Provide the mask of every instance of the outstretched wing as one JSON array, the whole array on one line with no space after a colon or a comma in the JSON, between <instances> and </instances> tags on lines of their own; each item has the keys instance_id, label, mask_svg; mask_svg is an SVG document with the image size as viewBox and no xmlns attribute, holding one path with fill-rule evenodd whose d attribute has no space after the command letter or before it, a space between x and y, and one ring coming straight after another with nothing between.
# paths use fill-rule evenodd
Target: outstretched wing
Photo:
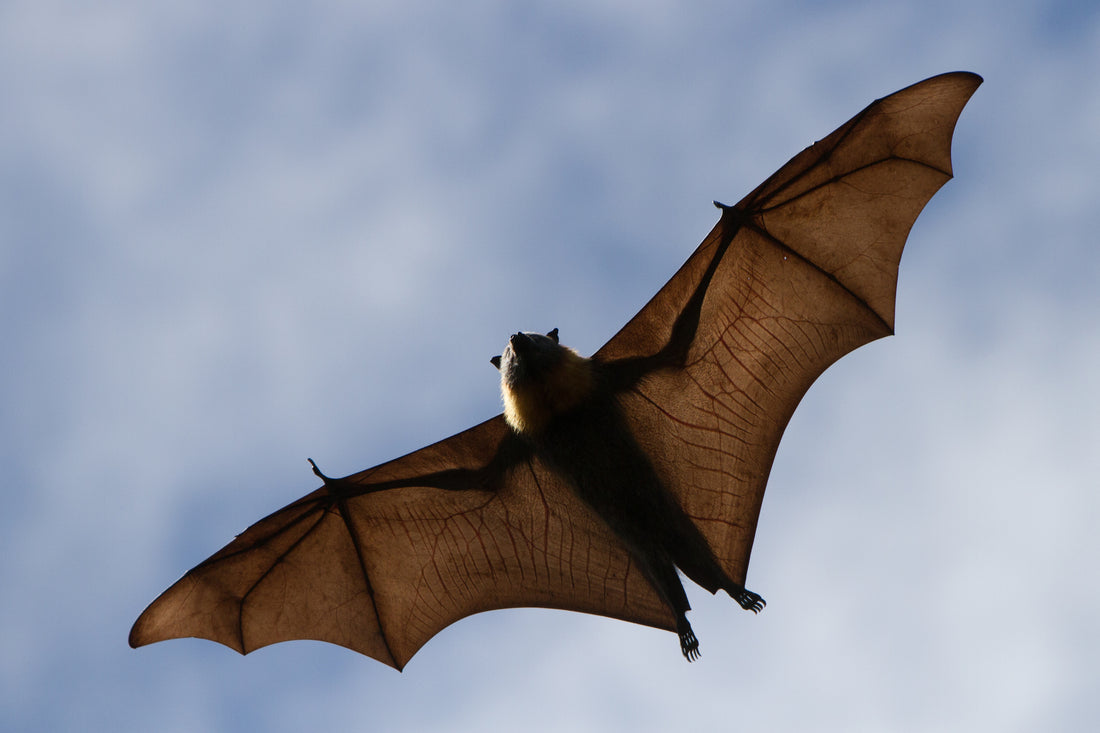
<instances>
[{"instance_id":1,"label":"outstretched wing","mask_svg":"<svg viewBox=\"0 0 1100 733\"><path fill-rule=\"evenodd\" d=\"M217 641L243 653L280 641L307 639L327 641L353 649L399 669L435 634L457 620L481 611L513 607L547 607L594 613L668 629L674 628L674 618L632 563L627 551L604 524L514 438L500 416L413 453L346 478L327 481L324 487L257 522L216 554L187 573L147 608L131 629L130 644L135 647L171 638L196 637Z\"/></svg>"},{"instance_id":2,"label":"outstretched wing","mask_svg":"<svg viewBox=\"0 0 1100 733\"><path fill-rule=\"evenodd\" d=\"M724 208L719 222L683 267L633 319L595 355L616 366L623 384L622 404L639 441L690 515L699 525L731 578L743 585L766 481L784 428L808 387L830 364L855 348L893 332L898 265L909 230L927 201L951 176L950 146L956 119L982 79L971 73L951 73L929 79L877 101L820 142L804 150L735 206Z\"/></svg>"},{"instance_id":3,"label":"outstretched wing","mask_svg":"<svg viewBox=\"0 0 1100 733\"><path fill-rule=\"evenodd\" d=\"M743 583L765 483L782 431L805 390L826 367L846 352L892 331L897 265L908 230L925 202L950 176L950 139L956 118L981 79L971 74L950 74L923 82L875 103L829 137L800 154L736 206L725 209L718 225L667 286L596 355L621 377L621 403L640 444L707 537L731 578ZM480 611L524 605L580 610L673 630L675 620L604 523L529 452L498 417L414 453L325 486L256 523L218 553L192 570L150 605L131 629L131 646L190 635L217 641L244 653L281 640L316 639L343 645L400 669L429 638L454 621Z\"/></svg>"}]
</instances>

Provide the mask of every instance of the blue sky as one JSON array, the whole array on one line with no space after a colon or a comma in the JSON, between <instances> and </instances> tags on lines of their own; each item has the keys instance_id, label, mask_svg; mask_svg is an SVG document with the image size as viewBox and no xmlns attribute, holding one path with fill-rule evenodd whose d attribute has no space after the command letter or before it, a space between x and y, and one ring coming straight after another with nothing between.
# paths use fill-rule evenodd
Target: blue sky
<instances>
[{"instance_id":1,"label":"blue sky","mask_svg":"<svg viewBox=\"0 0 1100 733\"><path fill-rule=\"evenodd\" d=\"M0 7L0 365L0 448L5 506L0 523L0 720L13 730L555 730L744 729L837 731L1086 730L1100 722L1095 686L1100 450L1100 264L1095 241L1100 225L1100 10L1093 3L600 2L426 4L76 3L13 0ZM485 613L446 629L400 673L341 648L303 641L241 656L213 643L185 639L131 651L125 637L138 612L174 579L256 519L315 487L307 455L333 474L350 473L443 437L499 411L496 374L487 360L514 330L560 328L564 340L589 354L618 329L677 268L717 219L710 200L736 201L795 153L877 98L936 73L963 68L986 77L955 132L955 174L914 227L901 267L896 335L847 356L816 383L791 422L775 462L748 581L770 604L758 618L691 588L703 659L685 665L671 634L580 614L531 610Z\"/></svg>"}]
</instances>

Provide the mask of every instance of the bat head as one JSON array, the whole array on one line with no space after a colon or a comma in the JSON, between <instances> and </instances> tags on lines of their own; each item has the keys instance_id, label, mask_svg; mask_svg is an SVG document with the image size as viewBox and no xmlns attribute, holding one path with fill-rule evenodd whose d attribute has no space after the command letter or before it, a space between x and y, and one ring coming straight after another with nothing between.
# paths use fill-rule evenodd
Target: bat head
<instances>
[{"instance_id":1,"label":"bat head","mask_svg":"<svg viewBox=\"0 0 1100 733\"><path fill-rule=\"evenodd\" d=\"M594 382L591 362L577 354L574 350L559 344L557 328L544 335L531 332L520 332L511 336L503 354L490 360L501 372L501 388L507 422L518 432L530 435L540 433L552 419L580 404L591 392Z\"/></svg>"},{"instance_id":2,"label":"bat head","mask_svg":"<svg viewBox=\"0 0 1100 733\"><path fill-rule=\"evenodd\" d=\"M557 327L544 335L533 332L518 332L512 335L502 354L491 359L491 363L501 372L502 382L515 388L525 383L537 382L554 369L561 361L567 349L559 344Z\"/></svg>"}]
</instances>

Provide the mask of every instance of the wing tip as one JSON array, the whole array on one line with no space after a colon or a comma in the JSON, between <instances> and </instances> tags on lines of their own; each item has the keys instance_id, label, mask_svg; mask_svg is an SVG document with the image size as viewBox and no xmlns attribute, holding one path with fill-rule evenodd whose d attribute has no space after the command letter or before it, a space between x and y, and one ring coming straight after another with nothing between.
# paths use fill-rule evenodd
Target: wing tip
<instances>
[{"instance_id":1,"label":"wing tip","mask_svg":"<svg viewBox=\"0 0 1100 733\"><path fill-rule=\"evenodd\" d=\"M224 625L214 626L209 623L210 618L205 616L205 623L180 597L188 598L194 581L185 575L149 605L134 622L128 637L129 646L134 649L156 643L174 639L195 638L215 642L243 655L254 649L248 648L240 631Z\"/></svg>"},{"instance_id":2,"label":"wing tip","mask_svg":"<svg viewBox=\"0 0 1100 733\"><path fill-rule=\"evenodd\" d=\"M955 85L962 89L968 89L967 98L984 82L984 78L978 74L970 71L958 70L935 75L909 85L882 98L885 99L918 87L927 85L950 84Z\"/></svg>"}]
</instances>

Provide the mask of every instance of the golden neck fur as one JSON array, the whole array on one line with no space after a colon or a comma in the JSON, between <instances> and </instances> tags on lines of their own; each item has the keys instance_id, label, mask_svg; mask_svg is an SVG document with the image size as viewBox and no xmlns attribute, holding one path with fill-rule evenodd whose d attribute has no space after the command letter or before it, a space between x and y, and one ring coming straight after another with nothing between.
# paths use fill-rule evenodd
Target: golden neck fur
<instances>
[{"instance_id":1,"label":"golden neck fur","mask_svg":"<svg viewBox=\"0 0 1100 733\"><path fill-rule=\"evenodd\" d=\"M590 395L595 385L594 366L590 359L582 357L571 349L563 348L561 361L543 378L516 386L510 386L503 381L501 385L505 419L516 432L527 435L535 435L542 431L553 418L577 406Z\"/></svg>"}]
</instances>

